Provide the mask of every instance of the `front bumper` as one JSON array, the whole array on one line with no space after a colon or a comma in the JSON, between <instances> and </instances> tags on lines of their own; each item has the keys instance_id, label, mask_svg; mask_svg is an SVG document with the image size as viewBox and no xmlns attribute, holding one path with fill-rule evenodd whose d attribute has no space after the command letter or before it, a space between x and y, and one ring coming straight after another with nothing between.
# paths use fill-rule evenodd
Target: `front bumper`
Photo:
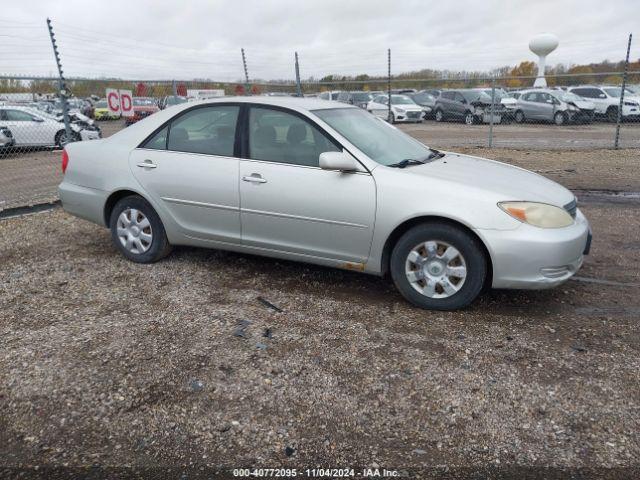
<instances>
[{"instance_id":1,"label":"front bumper","mask_svg":"<svg viewBox=\"0 0 640 480\"><path fill-rule=\"evenodd\" d=\"M421 122L424 116L424 112L421 110L419 111L408 111L404 113L394 112L395 120L398 122Z\"/></svg>"},{"instance_id":2,"label":"front bumper","mask_svg":"<svg viewBox=\"0 0 640 480\"><path fill-rule=\"evenodd\" d=\"M540 289L551 288L563 283L576 273L582 265L584 257L588 252L590 244L590 230L588 221L578 209L574 224L568 227L555 229L544 229L531 226L524 223L514 230L475 230L489 250L493 266L493 278L492 287L512 289Z\"/></svg>"},{"instance_id":3,"label":"front bumper","mask_svg":"<svg viewBox=\"0 0 640 480\"><path fill-rule=\"evenodd\" d=\"M92 140L96 140L101 138L101 131L97 130L88 130L84 129L80 131L80 136L82 141Z\"/></svg>"}]
</instances>

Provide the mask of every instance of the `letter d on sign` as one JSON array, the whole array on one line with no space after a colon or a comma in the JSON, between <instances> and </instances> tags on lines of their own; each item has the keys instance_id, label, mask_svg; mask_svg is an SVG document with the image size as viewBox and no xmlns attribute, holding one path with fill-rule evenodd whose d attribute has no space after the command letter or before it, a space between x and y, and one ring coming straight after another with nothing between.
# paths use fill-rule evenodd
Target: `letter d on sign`
<instances>
[{"instance_id":1,"label":"letter d on sign","mask_svg":"<svg viewBox=\"0 0 640 480\"><path fill-rule=\"evenodd\" d=\"M121 111L123 116L129 117L134 115L132 98L132 94L131 90L119 90L120 101L120 105Z\"/></svg>"}]
</instances>

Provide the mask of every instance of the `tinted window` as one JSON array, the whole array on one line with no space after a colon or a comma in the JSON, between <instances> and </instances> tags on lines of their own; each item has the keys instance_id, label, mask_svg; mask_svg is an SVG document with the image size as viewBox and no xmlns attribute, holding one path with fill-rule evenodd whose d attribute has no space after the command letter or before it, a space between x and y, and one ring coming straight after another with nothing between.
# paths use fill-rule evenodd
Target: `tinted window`
<instances>
[{"instance_id":1,"label":"tinted window","mask_svg":"<svg viewBox=\"0 0 640 480\"><path fill-rule=\"evenodd\" d=\"M301 117L278 110L252 106L249 117L249 158L254 159L309 166L319 166L319 154L329 151L338 151L337 147L321 132L317 128Z\"/></svg>"},{"instance_id":2,"label":"tinted window","mask_svg":"<svg viewBox=\"0 0 640 480\"><path fill-rule=\"evenodd\" d=\"M226 156L233 156L235 139L236 124L239 111L239 106L210 106L212 107L197 108L181 115L172 121L169 132L168 145L168 150Z\"/></svg>"},{"instance_id":3,"label":"tinted window","mask_svg":"<svg viewBox=\"0 0 640 480\"><path fill-rule=\"evenodd\" d=\"M167 145L167 137L168 127L165 127L157 133L144 144L143 148L158 150L165 150Z\"/></svg>"},{"instance_id":4,"label":"tinted window","mask_svg":"<svg viewBox=\"0 0 640 480\"><path fill-rule=\"evenodd\" d=\"M528 93L524 95L523 94L522 99L524 101L535 101L536 94L534 93Z\"/></svg>"},{"instance_id":5,"label":"tinted window","mask_svg":"<svg viewBox=\"0 0 640 480\"><path fill-rule=\"evenodd\" d=\"M441 96L446 99L453 100L455 96L455 92L443 92L442 91Z\"/></svg>"},{"instance_id":6,"label":"tinted window","mask_svg":"<svg viewBox=\"0 0 640 480\"><path fill-rule=\"evenodd\" d=\"M331 95L331 99L333 100L337 100L338 94L340 93L332 93Z\"/></svg>"}]
</instances>

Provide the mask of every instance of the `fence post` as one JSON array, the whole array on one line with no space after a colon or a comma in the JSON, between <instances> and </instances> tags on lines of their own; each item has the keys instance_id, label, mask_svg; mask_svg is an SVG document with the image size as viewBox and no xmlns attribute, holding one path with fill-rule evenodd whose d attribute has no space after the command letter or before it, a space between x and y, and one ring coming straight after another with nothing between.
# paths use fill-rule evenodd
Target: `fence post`
<instances>
[{"instance_id":1,"label":"fence post","mask_svg":"<svg viewBox=\"0 0 640 480\"><path fill-rule=\"evenodd\" d=\"M249 78L247 65L245 53L244 48L241 48L241 50L243 65L245 77L245 95L249 95Z\"/></svg>"},{"instance_id":2,"label":"fence post","mask_svg":"<svg viewBox=\"0 0 640 480\"><path fill-rule=\"evenodd\" d=\"M177 90L176 81L174 80L172 80L172 92L174 99L174 103L177 96Z\"/></svg>"},{"instance_id":3,"label":"fence post","mask_svg":"<svg viewBox=\"0 0 640 480\"><path fill-rule=\"evenodd\" d=\"M495 90L495 75L492 79L491 99L490 116L490 123L488 143L488 147L492 149L493 143L493 138L494 116L494 112Z\"/></svg>"},{"instance_id":4,"label":"fence post","mask_svg":"<svg viewBox=\"0 0 640 480\"><path fill-rule=\"evenodd\" d=\"M298 54L299 53L295 52L295 65L296 85L297 97L302 97L301 85L300 80L299 63L298 58Z\"/></svg>"},{"instance_id":5,"label":"fence post","mask_svg":"<svg viewBox=\"0 0 640 480\"><path fill-rule=\"evenodd\" d=\"M47 18L46 20L51 42L58 71L59 77L58 84L59 82L59 95L61 103L64 123L65 129L66 143L73 142L71 131L67 98L68 93L64 77L58 50L50 18Z\"/></svg>"},{"instance_id":6,"label":"fence post","mask_svg":"<svg viewBox=\"0 0 640 480\"><path fill-rule=\"evenodd\" d=\"M622 119L622 114L624 103L624 97L626 85L626 81L628 69L630 50L632 39L632 35L630 32L629 36L625 62L624 67L622 83L620 99L619 106L617 114L616 133L615 134L614 149L619 149L619 140L620 126Z\"/></svg>"},{"instance_id":7,"label":"fence post","mask_svg":"<svg viewBox=\"0 0 640 480\"><path fill-rule=\"evenodd\" d=\"M389 48L388 51L388 120L391 124L392 122L391 100L391 52Z\"/></svg>"}]
</instances>

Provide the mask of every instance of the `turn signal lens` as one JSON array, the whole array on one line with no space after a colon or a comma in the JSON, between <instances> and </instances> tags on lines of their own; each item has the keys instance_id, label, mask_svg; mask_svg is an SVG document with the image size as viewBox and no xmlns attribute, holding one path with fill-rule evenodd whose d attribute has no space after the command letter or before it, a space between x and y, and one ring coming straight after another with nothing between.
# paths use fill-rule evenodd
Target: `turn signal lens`
<instances>
[{"instance_id":1,"label":"turn signal lens","mask_svg":"<svg viewBox=\"0 0 640 480\"><path fill-rule=\"evenodd\" d=\"M530 202L501 202L497 204L502 210L518 220L536 227L545 228L561 228L573 224L573 219L567 211L560 207L542 203Z\"/></svg>"},{"instance_id":2,"label":"turn signal lens","mask_svg":"<svg viewBox=\"0 0 640 480\"><path fill-rule=\"evenodd\" d=\"M64 149L63 148L62 155L62 170L63 174L65 173L68 165L69 159L69 157L67 151Z\"/></svg>"}]
</instances>

